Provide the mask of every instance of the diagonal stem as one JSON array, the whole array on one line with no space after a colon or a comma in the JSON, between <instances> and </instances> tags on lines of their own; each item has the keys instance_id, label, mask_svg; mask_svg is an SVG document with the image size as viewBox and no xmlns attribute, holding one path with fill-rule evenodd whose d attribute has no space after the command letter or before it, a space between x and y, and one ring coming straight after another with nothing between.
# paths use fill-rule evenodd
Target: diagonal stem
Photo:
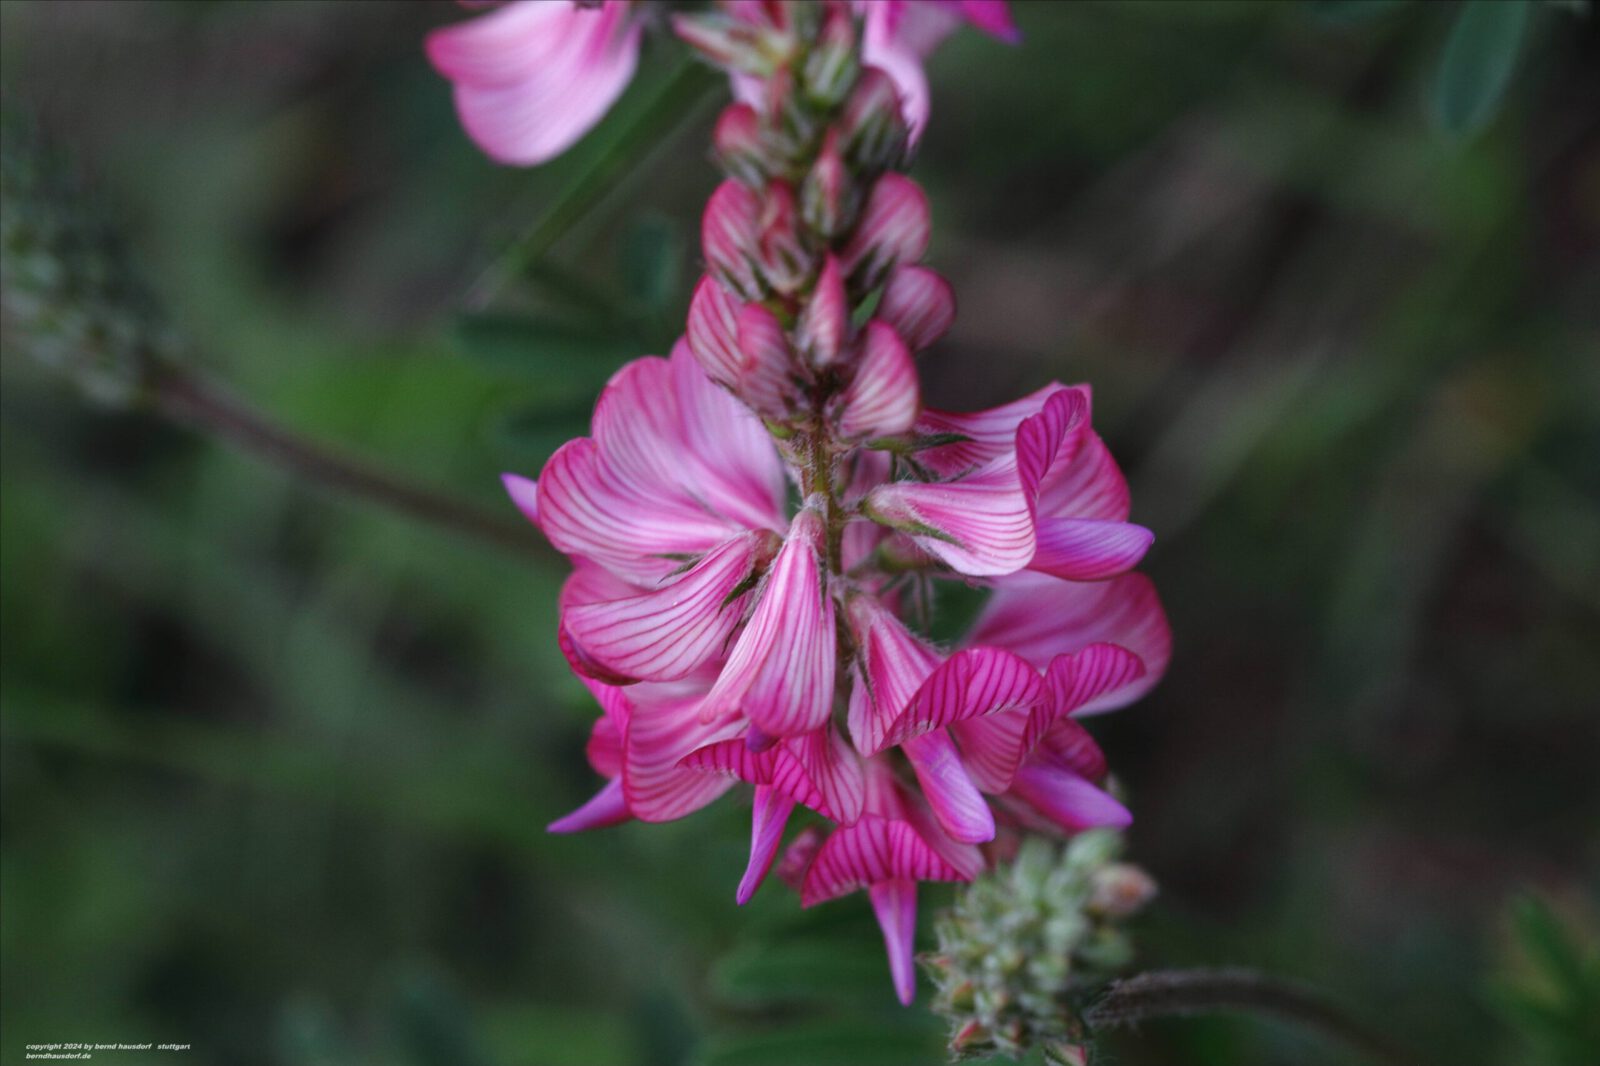
<instances>
[{"instance_id":1,"label":"diagonal stem","mask_svg":"<svg viewBox=\"0 0 1600 1066\"><path fill-rule=\"evenodd\" d=\"M1357 1051L1383 1066L1417 1066L1418 1060L1384 1034L1364 1025L1313 988L1245 969L1206 969L1151 971L1115 983L1083 1013L1084 1020L1093 1031L1128 1026L1152 1019L1226 1013L1274 1017L1300 1026Z\"/></svg>"}]
</instances>

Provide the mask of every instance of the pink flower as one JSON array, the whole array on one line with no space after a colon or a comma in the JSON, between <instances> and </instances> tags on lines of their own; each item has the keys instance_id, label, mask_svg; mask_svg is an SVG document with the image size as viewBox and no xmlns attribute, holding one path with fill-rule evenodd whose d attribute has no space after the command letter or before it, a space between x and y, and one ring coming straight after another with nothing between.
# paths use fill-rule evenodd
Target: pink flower
<instances>
[{"instance_id":1,"label":"pink flower","mask_svg":"<svg viewBox=\"0 0 1600 1066\"><path fill-rule=\"evenodd\" d=\"M640 27L626 0L604 0L600 4L579 6L568 0L517 0L463 23L436 30L427 39L427 53L436 69L453 83L457 111L470 137L496 162L531 166L548 160L566 150L603 117L632 78L638 60Z\"/></svg>"},{"instance_id":2,"label":"pink flower","mask_svg":"<svg viewBox=\"0 0 1600 1066\"><path fill-rule=\"evenodd\" d=\"M1021 41L1005 0L856 0L856 6L864 15L866 21L862 61L886 72L896 84L913 143L918 137L929 115L929 88L922 64L944 38L965 22L1001 40L1014 44Z\"/></svg>"}]
</instances>

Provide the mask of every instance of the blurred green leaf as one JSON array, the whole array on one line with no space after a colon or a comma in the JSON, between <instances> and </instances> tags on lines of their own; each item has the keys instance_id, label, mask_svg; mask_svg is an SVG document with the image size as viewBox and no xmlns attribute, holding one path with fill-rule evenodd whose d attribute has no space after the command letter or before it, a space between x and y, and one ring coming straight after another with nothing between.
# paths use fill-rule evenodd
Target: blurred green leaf
<instances>
[{"instance_id":1,"label":"blurred green leaf","mask_svg":"<svg viewBox=\"0 0 1600 1066\"><path fill-rule=\"evenodd\" d=\"M1513 902L1510 916L1517 946L1525 958L1525 966L1512 966L1494 981L1491 999L1505 1021L1515 1032L1522 1062L1552 1066L1589 1066L1600 1061L1600 949L1584 940L1584 934L1565 925L1544 900L1527 895Z\"/></svg>"},{"instance_id":2,"label":"blurred green leaf","mask_svg":"<svg viewBox=\"0 0 1600 1066\"><path fill-rule=\"evenodd\" d=\"M642 309L652 314L664 311L677 293L683 247L681 228L671 220L659 215L649 215L640 219L630 228L623 241L620 266L628 296Z\"/></svg>"},{"instance_id":3,"label":"blurred green leaf","mask_svg":"<svg viewBox=\"0 0 1600 1066\"><path fill-rule=\"evenodd\" d=\"M406 1061L417 1066L490 1066L491 1060L477 1039L467 1008L455 991L437 976L424 970L407 974L400 982L391 1005L391 1017L400 1045L406 1051Z\"/></svg>"},{"instance_id":4,"label":"blurred green leaf","mask_svg":"<svg viewBox=\"0 0 1600 1066\"><path fill-rule=\"evenodd\" d=\"M1453 135L1465 137L1483 128L1494 117L1507 90L1524 42L1531 4L1524 0L1465 0L1444 47L1433 91L1433 113L1440 128Z\"/></svg>"},{"instance_id":5,"label":"blurred green leaf","mask_svg":"<svg viewBox=\"0 0 1600 1066\"><path fill-rule=\"evenodd\" d=\"M720 1037L709 1042L697 1060L700 1066L903 1066L917 1062L935 1063L943 1060L942 1042L930 1024L921 1031L897 1028L881 1021L864 1018L808 1022L783 1029Z\"/></svg>"},{"instance_id":6,"label":"blurred green leaf","mask_svg":"<svg viewBox=\"0 0 1600 1066\"><path fill-rule=\"evenodd\" d=\"M890 993L889 977L882 952L874 941L847 941L810 939L778 944L760 943L743 946L720 959L712 969L711 982L715 995L732 1005L751 1006L808 1001L872 1002L874 997L886 1001Z\"/></svg>"},{"instance_id":7,"label":"blurred green leaf","mask_svg":"<svg viewBox=\"0 0 1600 1066\"><path fill-rule=\"evenodd\" d=\"M1583 961L1575 945L1545 902L1533 896L1524 896L1513 903L1513 919L1518 938L1523 948L1556 988L1570 996L1581 999L1588 983Z\"/></svg>"},{"instance_id":8,"label":"blurred green leaf","mask_svg":"<svg viewBox=\"0 0 1600 1066\"><path fill-rule=\"evenodd\" d=\"M551 319L498 313L462 314L453 325L454 346L489 369L539 381L549 391L563 396L575 393L599 391L621 360L633 354L638 344L631 339Z\"/></svg>"},{"instance_id":9,"label":"blurred green leaf","mask_svg":"<svg viewBox=\"0 0 1600 1066\"><path fill-rule=\"evenodd\" d=\"M593 401L587 397L554 409L535 398L521 397L502 407L491 416L487 430L488 440L495 453L503 458L503 462L525 469L538 469L566 441L587 434Z\"/></svg>"}]
</instances>

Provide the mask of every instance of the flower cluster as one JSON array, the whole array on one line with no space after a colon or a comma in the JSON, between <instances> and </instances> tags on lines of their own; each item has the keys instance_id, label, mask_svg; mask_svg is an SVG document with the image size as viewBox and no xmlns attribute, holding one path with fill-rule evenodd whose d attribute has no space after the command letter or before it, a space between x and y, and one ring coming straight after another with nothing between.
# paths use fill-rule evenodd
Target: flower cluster
<instances>
[{"instance_id":1,"label":"flower cluster","mask_svg":"<svg viewBox=\"0 0 1600 1066\"><path fill-rule=\"evenodd\" d=\"M512 498L575 567L561 594L560 644L602 709L587 754L606 784L588 804L550 826L557 832L686 816L743 781L754 787L751 852L736 898L746 902L774 865L808 907L865 888L882 926L897 995L911 1001L917 882L972 880L996 835L1125 826L1130 815L1106 789L1107 763L1079 719L1137 700L1164 672L1171 637L1151 583L1130 571L1150 545L1150 532L1130 523L1127 484L1092 425L1089 389L1055 384L994 410L960 414L923 408L914 356L944 335L955 315L949 283L919 262L929 242L929 207L922 189L902 173L927 109L919 56L959 17L1010 37L1003 4L856 3L733 2L673 21L678 35L731 74L736 99L715 124L715 155L729 176L711 195L701 227L706 276L696 286L685 333L668 358L643 357L620 369L598 400L590 436L565 443L535 481L507 475ZM955 647L938 646L918 626L945 589L985 589L988 603ZM595 56L629 43L620 4L566 11L562 25L616 19ZM784 831L797 806L815 812L785 848Z\"/></svg>"}]
</instances>

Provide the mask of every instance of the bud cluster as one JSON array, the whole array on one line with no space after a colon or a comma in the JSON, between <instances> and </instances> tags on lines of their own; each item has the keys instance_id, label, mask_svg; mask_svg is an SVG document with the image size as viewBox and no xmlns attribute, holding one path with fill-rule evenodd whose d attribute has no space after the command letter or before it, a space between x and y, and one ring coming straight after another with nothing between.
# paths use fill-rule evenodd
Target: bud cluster
<instances>
[{"instance_id":1,"label":"bud cluster","mask_svg":"<svg viewBox=\"0 0 1600 1066\"><path fill-rule=\"evenodd\" d=\"M121 407L140 400L161 364L175 353L178 343L159 312L154 299L130 265L119 233L106 221L68 165L25 118L7 111L0 119L0 304L28 350L41 362L69 376L92 400Z\"/></svg>"},{"instance_id":2,"label":"bud cluster","mask_svg":"<svg viewBox=\"0 0 1600 1066\"><path fill-rule=\"evenodd\" d=\"M996 868L962 890L955 905L936 921L938 951L920 960L938 987L933 1009L951 1022L950 1051L959 1059L1001 1054L1018 1057L1036 1045L1043 1048L1047 1062L1080 1066L1087 1061L1086 1035L1077 1015L1084 999L1131 960L1131 947L1121 924L1155 896L1155 883L1138 867L1115 861L1122 842L1118 833L1094 829L1061 846L1036 837L1024 841L1013 864Z\"/></svg>"}]
</instances>

